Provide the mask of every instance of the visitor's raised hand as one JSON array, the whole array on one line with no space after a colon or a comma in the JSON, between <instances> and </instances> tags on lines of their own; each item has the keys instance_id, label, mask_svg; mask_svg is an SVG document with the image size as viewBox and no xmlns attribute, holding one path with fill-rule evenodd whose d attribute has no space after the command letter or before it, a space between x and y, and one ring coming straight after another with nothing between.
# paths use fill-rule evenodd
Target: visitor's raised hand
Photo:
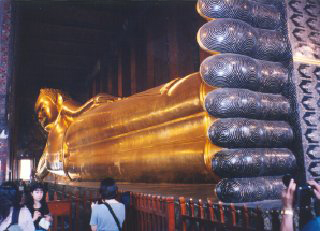
<instances>
[{"instance_id":1,"label":"visitor's raised hand","mask_svg":"<svg viewBox=\"0 0 320 231\"><path fill-rule=\"evenodd\" d=\"M313 181L308 181L308 184L312 186L313 186L315 195L318 200L320 200L320 186L317 182Z\"/></svg>"},{"instance_id":2,"label":"visitor's raised hand","mask_svg":"<svg viewBox=\"0 0 320 231\"><path fill-rule=\"evenodd\" d=\"M284 210L292 210L293 208L294 194L296 187L296 185L293 179L291 179L289 185L287 189L282 192L282 201L283 205L282 205Z\"/></svg>"}]
</instances>

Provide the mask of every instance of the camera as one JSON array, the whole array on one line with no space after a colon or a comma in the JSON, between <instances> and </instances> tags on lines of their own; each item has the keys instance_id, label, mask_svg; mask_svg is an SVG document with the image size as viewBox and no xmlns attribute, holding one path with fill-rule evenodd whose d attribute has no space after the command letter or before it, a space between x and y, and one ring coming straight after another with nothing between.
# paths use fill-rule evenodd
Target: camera
<instances>
[{"instance_id":1,"label":"camera","mask_svg":"<svg viewBox=\"0 0 320 231\"><path fill-rule=\"evenodd\" d=\"M304 199L306 197L311 198L315 197L314 191L314 187L308 184L300 178L298 176L290 174L287 174L282 177L283 184L287 186L285 187L288 187L291 179L294 179L295 184L296 182L295 198L296 204L299 204L299 201L296 200L300 200L303 195Z\"/></svg>"},{"instance_id":2,"label":"camera","mask_svg":"<svg viewBox=\"0 0 320 231\"><path fill-rule=\"evenodd\" d=\"M311 220L313 219L313 215L311 211L312 209L312 200L314 203L314 207L317 211L318 204L318 200L313 200L316 199L316 198L314 190L315 188L307 183L303 175L299 174L293 175L288 174L283 176L282 180L284 184L288 187L291 179L293 179L296 184L296 188L294 194L294 206L298 209L299 213L299 227L301 228Z\"/></svg>"}]
</instances>

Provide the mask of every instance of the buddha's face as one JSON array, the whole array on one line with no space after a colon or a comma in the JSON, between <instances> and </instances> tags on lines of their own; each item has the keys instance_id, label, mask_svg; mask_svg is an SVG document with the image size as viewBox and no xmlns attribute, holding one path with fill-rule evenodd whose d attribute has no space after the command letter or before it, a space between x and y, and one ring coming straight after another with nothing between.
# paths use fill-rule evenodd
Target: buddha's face
<instances>
[{"instance_id":1,"label":"buddha's face","mask_svg":"<svg viewBox=\"0 0 320 231\"><path fill-rule=\"evenodd\" d=\"M55 101L50 98L52 97L44 96L39 96L38 100L36 104L36 110L38 117L38 119L42 127L47 131L49 131L53 125L58 116L58 112L57 105Z\"/></svg>"}]
</instances>

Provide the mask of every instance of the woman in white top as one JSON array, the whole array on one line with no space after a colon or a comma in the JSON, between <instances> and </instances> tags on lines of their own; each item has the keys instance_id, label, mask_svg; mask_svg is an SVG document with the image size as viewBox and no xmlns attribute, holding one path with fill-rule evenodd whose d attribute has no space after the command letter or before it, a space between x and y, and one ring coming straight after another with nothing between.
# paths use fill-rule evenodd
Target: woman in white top
<instances>
[{"instance_id":1,"label":"woman in white top","mask_svg":"<svg viewBox=\"0 0 320 231\"><path fill-rule=\"evenodd\" d=\"M11 200L8 199L6 194L0 192L0 231L3 231L7 229L11 225L13 212L13 208ZM19 226L22 231L33 231L35 230L31 214L28 209L29 208L23 207L21 207L19 212L18 221L18 228Z\"/></svg>"}]
</instances>

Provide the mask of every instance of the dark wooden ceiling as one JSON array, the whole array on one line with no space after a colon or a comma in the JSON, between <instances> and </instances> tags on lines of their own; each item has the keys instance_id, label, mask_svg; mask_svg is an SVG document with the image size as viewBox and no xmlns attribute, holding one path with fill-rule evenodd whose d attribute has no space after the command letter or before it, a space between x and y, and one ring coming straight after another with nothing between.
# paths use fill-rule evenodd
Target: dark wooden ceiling
<instances>
[{"instance_id":1,"label":"dark wooden ceiling","mask_svg":"<svg viewBox=\"0 0 320 231\"><path fill-rule=\"evenodd\" d=\"M27 76L32 76L33 81L37 82L41 85L45 84L49 87L64 86L63 88L71 93L77 98L82 98L85 96L79 96L75 91L85 88L86 79L90 74L96 63L99 58L111 49L110 47L121 34L123 24L126 19L124 13L127 9L119 4L92 4L81 2L78 3L58 2L50 3L28 2L16 4L16 25L19 43L17 45L20 55L20 60L19 69L26 73Z\"/></svg>"},{"instance_id":2,"label":"dark wooden ceiling","mask_svg":"<svg viewBox=\"0 0 320 231\"><path fill-rule=\"evenodd\" d=\"M68 92L72 98L82 103L92 96L92 84L97 82L94 76L100 62L108 67L117 66L117 59L122 55L123 66L130 58L130 51L126 50L128 44L137 44L136 58L143 61L137 67L137 83L136 90L141 91L170 80L169 68L168 40L172 39L169 31L176 30L177 39L173 39L177 58L173 64L177 74L181 76L194 71L194 66L198 67L199 50L195 40L197 27L202 23L194 8L196 1L117 1L14 1L14 37L13 41L14 53L13 87L14 103L10 111L13 123L12 153L19 158L32 157L37 161L41 155L46 140L45 133L41 132L34 110L33 106L38 96L40 88L57 88ZM130 95L130 87L124 79L123 84L124 97ZM148 67L145 60L154 59L154 71ZM118 81L112 80L112 87L117 96ZM150 71L154 74L154 81L145 80ZM152 57L147 51L152 43L154 51ZM106 78L117 78L116 73L109 74L109 70ZM174 19L176 27L172 26L171 19ZM122 72L126 72L131 68L124 68ZM187 15L187 20L183 18L181 14ZM107 79L103 79L105 88ZM192 51L197 54L192 56Z\"/></svg>"}]
</instances>

